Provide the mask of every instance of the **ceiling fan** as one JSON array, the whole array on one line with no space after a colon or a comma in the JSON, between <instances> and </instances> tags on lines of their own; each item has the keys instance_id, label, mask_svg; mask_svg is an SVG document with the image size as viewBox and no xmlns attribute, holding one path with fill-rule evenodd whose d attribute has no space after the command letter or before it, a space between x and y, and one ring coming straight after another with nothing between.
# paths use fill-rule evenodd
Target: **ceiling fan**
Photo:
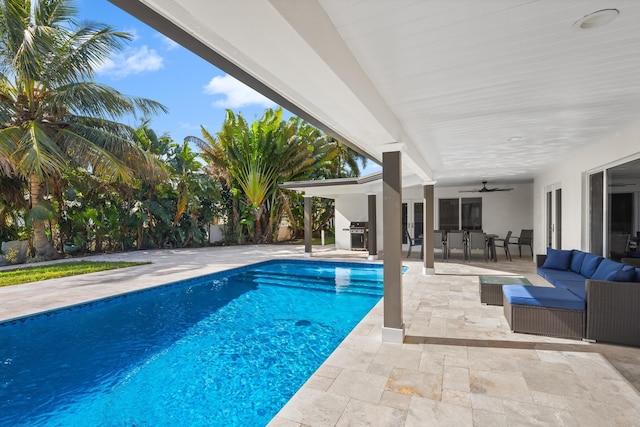
<instances>
[{"instance_id":1,"label":"ceiling fan","mask_svg":"<svg viewBox=\"0 0 640 427\"><path fill-rule=\"evenodd\" d=\"M514 189L512 188L488 188L486 187L487 181L482 181L483 186L481 189L471 190L462 190L458 191L461 193L466 192L476 192L483 193L487 192L504 191L510 191Z\"/></svg>"}]
</instances>

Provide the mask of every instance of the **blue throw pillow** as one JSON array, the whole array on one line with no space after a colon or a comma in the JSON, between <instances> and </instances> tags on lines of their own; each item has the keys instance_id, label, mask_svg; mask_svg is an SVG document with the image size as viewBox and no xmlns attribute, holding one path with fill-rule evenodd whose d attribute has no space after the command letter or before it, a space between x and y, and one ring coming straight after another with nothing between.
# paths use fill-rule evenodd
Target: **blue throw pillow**
<instances>
[{"instance_id":1,"label":"blue throw pillow","mask_svg":"<svg viewBox=\"0 0 640 427\"><path fill-rule=\"evenodd\" d=\"M636 267L635 282L639 282L640 284L640 267Z\"/></svg>"},{"instance_id":2,"label":"blue throw pillow","mask_svg":"<svg viewBox=\"0 0 640 427\"><path fill-rule=\"evenodd\" d=\"M578 250L573 250L571 261L570 268L571 271L579 274L584 259L586 255L586 253Z\"/></svg>"},{"instance_id":3,"label":"blue throw pillow","mask_svg":"<svg viewBox=\"0 0 640 427\"><path fill-rule=\"evenodd\" d=\"M605 280L608 275L613 272L616 272L622 268L623 264L609 259L603 259L599 264L596 270L591 277L591 279L598 280Z\"/></svg>"},{"instance_id":4,"label":"blue throw pillow","mask_svg":"<svg viewBox=\"0 0 640 427\"><path fill-rule=\"evenodd\" d=\"M552 269L557 270L561 270L565 271L568 270L571 262L572 251L566 250L558 250L550 248L547 248L547 256L544 263L543 262L542 268Z\"/></svg>"},{"instance_id":5,"label":"blue throw pillow","mask_svg":"<svg viewBox=\"0 0 640 427\"><path fill-rule=\"evenodd\" d=\"M624 265L620 270L610 272L604 280L610 281L623 282L635 282L636 270L633 266Z\"/></svg>"},{"instance_id":6,"label":"blue throw pillow","mask_svg":"<svg viewBox=\"0 0 640 427\"><path fill-rule=\"evenodd\" d=\"M581 275L586 278L591 278L600 263L604 258L600 256L589 253L587 253L584 258L583 263L580 270Z\"/></svg>"}]
</instances>

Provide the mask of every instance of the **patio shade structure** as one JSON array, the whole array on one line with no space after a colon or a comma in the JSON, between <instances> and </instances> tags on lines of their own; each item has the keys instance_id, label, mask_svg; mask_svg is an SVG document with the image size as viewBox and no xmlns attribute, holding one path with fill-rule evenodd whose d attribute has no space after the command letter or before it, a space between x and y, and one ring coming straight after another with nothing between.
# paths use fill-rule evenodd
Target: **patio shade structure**
<instances>
[{"instance_id":1,"label":"patio shade structure","mask_svg":"<svg viewBox=\"0 0 640 427\"><path fill-rule=\"evenodd\" d=\"M386 153L399 153L398 160L382 166L400 167L401 187L428 185L475 185L484 178L499 187L503 183L536 182L537 210L547 187L558 184L580 195L581 174L629 156L639 156L636 136L640 135L640 48L640 3L634 0L607 1L491 0L482 2L438 0L428 2L372 0L367 2L352 0L257 0L204 2L200 0L109 0L125 10L300 117L382 164ZM563 227L563 244L585 245L586 221ZM539 249L545 249L544 227L541 222L534 241ZM400 246L389 242L385 234L385 258ZM576 198L577 218L584 205ZM576 213L563 208L564 215ZM561 174L572 172L577 178Z\"/></svg>"}]
</instances>

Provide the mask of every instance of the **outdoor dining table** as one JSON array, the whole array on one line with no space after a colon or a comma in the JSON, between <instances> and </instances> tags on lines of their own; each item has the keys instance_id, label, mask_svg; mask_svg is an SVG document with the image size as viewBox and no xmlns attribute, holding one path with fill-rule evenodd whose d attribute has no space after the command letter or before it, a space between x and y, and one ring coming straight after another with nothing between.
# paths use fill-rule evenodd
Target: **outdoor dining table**
<instances>
[{"instance_id":1,"label":"outdoor dining table","mask_svg":"<svg viewBox=\"0 0 640 427\"><path fill-rule=\"evenodd\" d=\"M495 244L495 239L499 237L498 235L494 234L486 234L487 240L487 246L488 244L490 258L495 262L497 262L497 256Z\"/></svg>"}]
</instances>

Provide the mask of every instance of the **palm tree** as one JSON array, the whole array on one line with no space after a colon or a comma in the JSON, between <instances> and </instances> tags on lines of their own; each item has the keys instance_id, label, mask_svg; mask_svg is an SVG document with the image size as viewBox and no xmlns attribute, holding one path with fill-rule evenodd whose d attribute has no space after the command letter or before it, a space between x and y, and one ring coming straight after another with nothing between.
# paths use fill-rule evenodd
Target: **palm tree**
<instances>
[{"instance_id":1,"label":"palm tree","mask_svg":"<svg viewBox=\"0 0 640 427\"><path fill-rule=\"evenodd\" d=\"M45 233L45 216L41 215L48 180L58 179L65 168L80 167L111 180L130 180L137 172L154 173L154 168L144 150L134 143L134 129L117 121L140 112L146 115L166 110L159 103L146 99L124 95L112 88L93 81L96 68L132 38L129 34L115 31L109 26L92 22L76 22L77 11L69 0L1 0L0 5L0 156L10 163L13 174L28 181L34 242L37 255L52 256L56 253ZM0 173L7 169L5 164Z\"/></svg>"},{"instance_id":2,"label":"palm tree","mask_svg":"<svg viewBox=\"0 0 640 427\"><path fill-rule=\"evenodd\" d=\"M360 165L364 168L367 166L368 160L365 156L357 152L348 146L332 138L330 143L334 144L337 151L336 160L315 171L312 176L313 179L355 178L361 175Z\"/></svg>"},{"instance_id":3,"label":"palm tree","mask_svg":"<svg viewBox=\"0 0 640 427\"><path fill-rule=\"evenodd\" d=\"M187 141L195 143L202 151L201 155L208 165L208 170L213 176L217 176L236 196L234 200L234 225L240 221L243 210L239 203L242 197L246 198L245 205L251 215L256 241L269 240L273 230L274 224L278 223L287 202L278 185L285 181L307 179L317 168L328 165L337 155L336 146L327 139L320 131L298 118L292 118L287 121L282 121L282 108L275 110L269 109L256 121L250 127L241 114L236 115L229 110L221 130L215 136L202 128L203 138L187 137ZM238 229L238 238L242 237Z\"/></svg>"}]
</instances>

